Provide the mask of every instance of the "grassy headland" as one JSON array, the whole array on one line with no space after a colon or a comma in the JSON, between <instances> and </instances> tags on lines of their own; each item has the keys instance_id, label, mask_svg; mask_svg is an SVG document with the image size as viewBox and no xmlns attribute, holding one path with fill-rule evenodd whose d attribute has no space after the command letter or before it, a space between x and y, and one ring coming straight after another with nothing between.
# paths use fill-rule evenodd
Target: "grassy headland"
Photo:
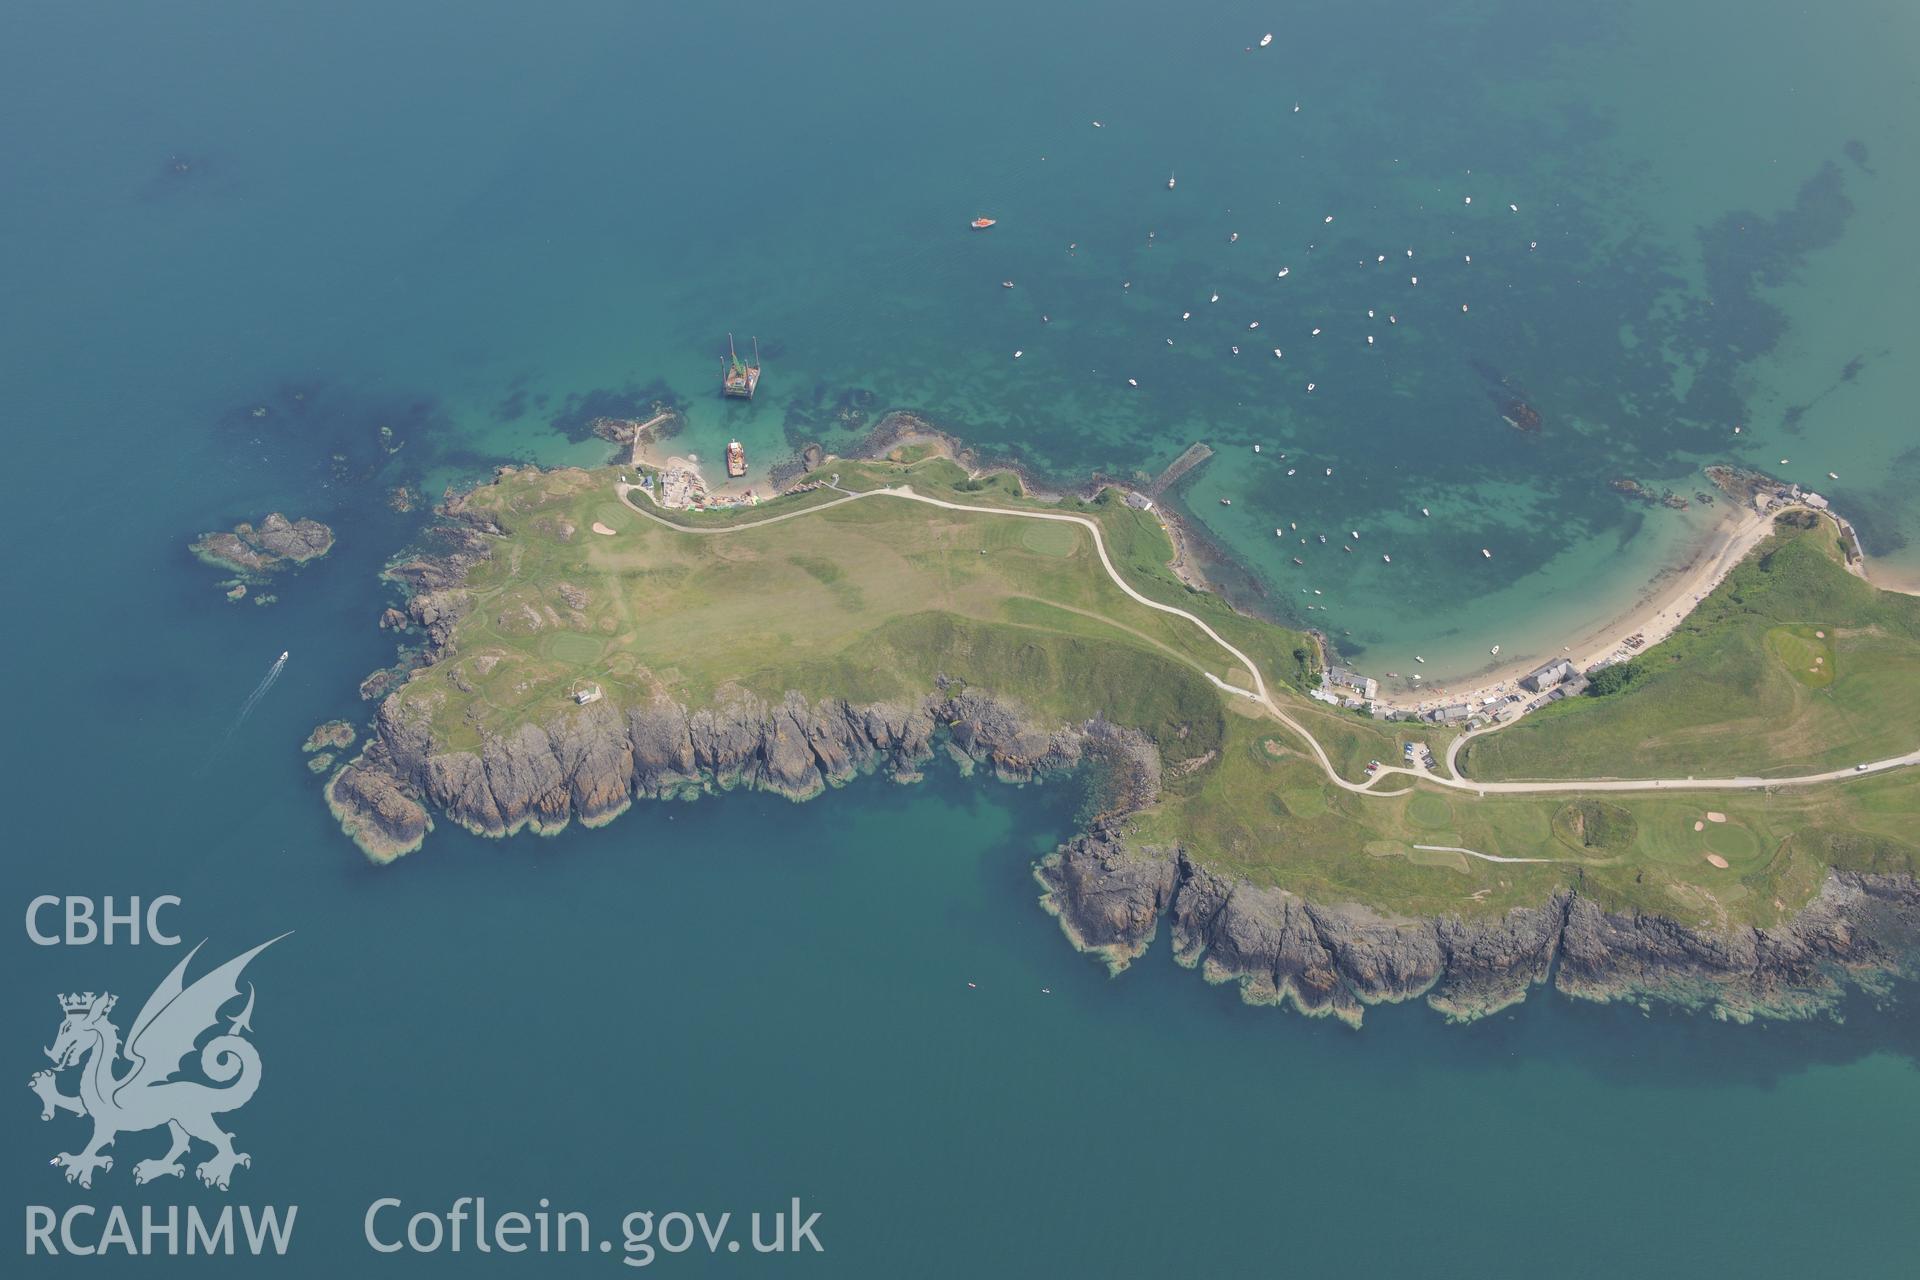
<instances>
[{"instance_id":1,"label":"grassy headland","mask_svg":"<svg viewBox=\"0 0 1920 1280\"><path fill-rule=\"evenodd\" d=\"M1481 780L1673 776L1785 776L1818 772L1905 753L1920 739L1920 598L1879 590L1846 570L1843 550L1830 520L1783 524L1685 619L1673 635L1614 672L1622 687L1604 696L1567 699L1531 715L1512 727L1474 740L1463 750L1466 772Z\"/></svg>"},{"instance_id":2,"label":"grassy headland","mask_svg":"<svg viewBox=\"0 0 1920 1280\"><path fill-rule=\"evenodd\" d=\"M1727 794L1478 795L1419 782L1404 796L1358 795L1330 786L1301 738L1253 704L1215 689L1206 674L1246 687L1251 679L1191 622L1141 606L1107 577L1086 529L880 497L826 508L834 492L701 517L702 530L749 524L795 509L808 513L764 527L683 533L640 516L616 497L614 471L517 471L468 496L465 506L505 531L463 585L471 602L442 661L412 675L397 697L430 721L436 744L456 752L568 711L571 693L595 685L617 707L666 696L696 708L744 691L775 701L789 691L859 703L917 698L956 680L1022 706L1044 724L1103 716L1151 736L1167 767L1162 799L1133 818L1140 841L1183 845L1195 859L1222 872L1326 901L1361 901L1390 911L1488 916L1571 887L1610 906L1643 908L1691 925L1772 924L1808 901L1830 866L1912 871L1920 857L1912 826L1920 795L1913 770L1795 791ZM1736 573L1680 635L1638 660L1655 669L1617 696L1573 703L1472 743L1474 773L1492 773L1502 759L1550 759L1558 776L1628 774L1640 766L1684 776L1909 750L1920 683L1899 666L1920 654L1920 618L1845 573L1820 532L1786 532ZM1357 780L1370 758L1396 763L1408 738L1444 752L1448 731L1376 723L1294 693L1302 634L1233 612L1219 597L1192 590L1166 567L1173 549L1158 518L1109 493L1096 500L1038 503L1010 476L973 477L941 457L901 462L830 462L850 491L910 482L918 493L973 505L1072 512L1096 521L1117 569L1140 593L1198 614L1258 663L1272 695L1322 743L1340 774ZM1754 720L1791 732L1756 744Z\"/></svg>"}]
</instances>

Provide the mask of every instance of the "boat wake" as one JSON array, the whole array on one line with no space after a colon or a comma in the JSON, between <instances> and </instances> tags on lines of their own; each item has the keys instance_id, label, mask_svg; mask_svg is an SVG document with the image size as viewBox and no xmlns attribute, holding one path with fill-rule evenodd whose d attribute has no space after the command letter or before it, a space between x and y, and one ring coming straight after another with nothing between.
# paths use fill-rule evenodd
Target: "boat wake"
<instances>
[{"instance_id":1,"label":"boat wake","mask_svg":"<svg viewBox=\"0 0 1920 1280\"><path fill-rule=\"evenodd\" d=\"M283 651L270 667L266 674L242 704L235 718L228 728L222 740L223 744L245 723L260 702L277 681L289 659L290 651Z\"/></svg>"}]
</instances>

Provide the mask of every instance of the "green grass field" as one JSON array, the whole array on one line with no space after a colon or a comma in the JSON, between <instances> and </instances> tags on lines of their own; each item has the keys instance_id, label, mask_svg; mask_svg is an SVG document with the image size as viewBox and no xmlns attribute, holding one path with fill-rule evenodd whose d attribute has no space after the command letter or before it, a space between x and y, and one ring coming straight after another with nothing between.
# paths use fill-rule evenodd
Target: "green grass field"
<instances>
[{"instance_id":1,"label":"green grass field","mask_svg":"<svg viewBox=\"0 0 1920 1280\"><path fill-rule=\"evenodd\" d=\"M1845 569L1832 525L1823 519L1813 528L1783 528L1729 576L1672 637L1632 660L1638 675L1625 690L1603 697L1571 698L1532 714L1510 728L1475 739L1464 751L1466 773L1481 779L1694 776L1784 776L1846 767L1852 763L1903 754L1920 744L1920 598L1877 590Z\"/></svg>"},{"instance_id":2,"label":"green grass field","mask_svg":"<svg viewBox=\"0 0 1920 1280\"><path fill-rule=\"evenodd\" d=\"M454 656L410 680L402 696L430 709L438 738L456 748L566 708L569 693L591 681L621 705L663 693L697 706L740 689L774 700L788 691L866 701L922 696L941 675L990 690L1056 720L1102 715L1153 733L1170 763L1206 754L1219 744L1223 705L1203 672L1247 686L1250 676L1188 621L1145 608L1120 592L1101 568L1089 532L1076 526L945 511L900 500L871 498L761 528L709 534L678 533L636 515L616 498L609 472L518 472L470 497L511 535L467 583L476 607L458 625ZM933 458L905 468L883 463L840 464L843 485L858 490L911 478L917 490L952 500L1039 508L1006 476L975 485L950 462ZM1083 505L1129 561L1172 554L1157 520L1115 501ZM1259 642L1252 651L1289 664L1303 636L1247 620L1180 588ZM745 523L824 502L818 490L797 504L709 514L703 528Z\"/></svg>"},{"instance_id":3,"label":"green grass field","mask_svg":"<svg viewBox=\"0 0 1920 1280\"><path fill-rule=\"evenodd\" d=\"M638 516L614 497L612 471L515 472L469 497L508 532L467 581L474 607L457 625L452 654L409 679L398 696L429 713L439 742L453 749L570 710L569 693L593 682L618 706L665 694L695 707L742 692L868 701L925 696L943 675L1024 705L1045 721L1104 716L1152 735L1170 767L1162 802L1135 817L1143 839L1180 843L1207 865L1301 893L1409 912L1487 913L1539 902L1561 886L1691 923L1771 922L1806 902L1829 865L1892 871L1920 862L1920 783L1910 771L1773 794L1480 797L1423 783L1403 797L1358 796L1329 786L1303 740L1246 700L1220 694L1204 673L1247 686L1248 674L1189 622L1141 606L1110 582L1085 529L873 497L752 530L681 533ZM1571 702L1471 744L1473 770L1490 772L1509 760L1551 759L1558 776L1654 769L1693 773L1774 766L1905 749L1920 693L1913 675L1920 615L1844 573L1819 533L1794 532L1734 574L1689 631L1644 656L1650 672L1619 696ZM1271 690L1353 780L1373 758L1397 764L1408 737L1444 754L1450 731L1378 723L1287 692L1306 639L1188 588L1166 567L1173 549L1158 519L1114 498L1048 507L1024 496L1011 476L974 480L942 457L906 462L835 463L848 489L912 483L918 492L962 502L1078 512L1098 522L1117 568L1138 591L1201 615L1259 663ZM749 511L708 513L702 527L735 525L830 501L819 492ZM1457 850L1544 861L1493 863Z\"/></svg>"}]
</instances>

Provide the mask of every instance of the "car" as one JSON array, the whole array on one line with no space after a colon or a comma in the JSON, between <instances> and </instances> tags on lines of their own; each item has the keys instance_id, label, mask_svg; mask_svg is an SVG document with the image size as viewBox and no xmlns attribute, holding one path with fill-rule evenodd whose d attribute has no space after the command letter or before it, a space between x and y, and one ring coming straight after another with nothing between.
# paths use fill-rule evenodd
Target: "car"
<instances>
[{"instance_id":1,"label":"car","mask_svg":"<svg viewBox=\"0 0 1920 1280\"><path fill-rule=\"evenodd\" d=\"M1866 763L1860 763L1855 766L1855 772L1864 772L1869 769L1869 765Z\"/></svg>"}]
</instances>

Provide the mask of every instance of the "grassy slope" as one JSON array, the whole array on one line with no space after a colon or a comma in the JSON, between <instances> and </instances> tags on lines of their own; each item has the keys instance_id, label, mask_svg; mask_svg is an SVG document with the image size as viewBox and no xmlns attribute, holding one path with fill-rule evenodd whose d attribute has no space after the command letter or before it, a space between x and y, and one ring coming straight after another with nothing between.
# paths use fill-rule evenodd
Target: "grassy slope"
<instances>
[{"instance_id":1,"label":"grassy slope","mask_svg":"<svg viewBox=\"0 0 1920 1280\"><path fill-rule=\"evenodd\" d=\"M1488 780L1525 778L1785 775L1821 771L1907 752L1920 740L1920 599L1877 590L1845 570L1830 522L1809 529L1784 529L1732 573L1671 638L1633 660L1642 673L1626 690L1606 697L1569 699L1468 745L1466 772Z\"/></svg>"},{"instance_id":2,"label":"grassy slope","mask_svg":"<svg viewBox=\"0 0 1920 1280\"><path fill-rule=\"evenodd\" d=\"M1129 601L1105 576L1085 531L874 498L760 529L705 536L676 533L638 517L613 497L610 472L518 473L471 496L513 534L469 580L478 607L460 623L454 657L410 681L403 696L429 704L441 739L455 746L565 708L568 689L593 680L616 702L640 701L658 690L698 705L737 688L776 698L787 690L867 700L916 696L943 673L1021 701L1047 717L1077 718L1100 713L1154 733L1172 762L1217 747L1222 703L1201 672L1247 682L1229 658L1188 623ZM916 489L966 502L1035 506L1003 479L968 489L958 468L934 461L913 469ZM1115 502L1086 507L1134 558L1168 551L1156 522ZM842 482L855 489L899 482L898 467L845 463ZM742 523L791 509L784 503L755 512L712 513L709 523ZM1290 654L1298 635L1264 627L1260 642ZM596 522L618 531L611 537L590 532Z\"/></svg>"},{"instance_id":3,"label":"grassy slope","mask_svg":"<svg viewBox=\"0 0 1920 1280\"><path fill-rule=\"evenodd\" d=\"M1491 912L1542 899L1562 884L1697 924L1774 920L1806 901L1828 863L1885 869L1911 867L1919 853L1909 839L1920 788L1903 774L1781 796L1609 796L1629 817L1606 848L1569 843L1565 797L1473 797L1425 786L1406 798L1357 797L1329 788L1297 738L1206 684L1202 669L1233 679L1228 658L1188 624L1128 601L1104 576L1085 531L873 499L761 529L711 536L678 534L637 517L613 498L609 471L517 474L473 496L513 534L470 579L479 607L460 623L454 656L410 680L401 695L430 705L440 737L454 746L563 709L568 688L592 679L618 704L663 691L696 704L741 688L772 698L788 690L865 700L922 694L942 672L1063 719L1103 713L1154 735L1170 765L1167 797L1137 820L1146 839L1178 840L1209 865L1306 893L1409 911ZM1271 686L1292 668L1299 634L1238 616L1214 597L1189 591L1164 565L1172 549L1156 520L1112 500L1071 506L1099 522L1117 566L1139 590L1202 615L1260 662ZM884 463L837 464L852 489L910 481L918 491L963 502L1039 509L1008 476L977 483L935 458L906 468ZM1398 761L1399 732L1275 689L1351 778L1372 758ZM1826 600L1851 588L1786 566L1778 550L1763 573L1781 598L1814 580L1822 616L1841 616ZM1413 850L1414 843L1463 846L1496 855L1563 859L1548 865L1491 864L1459 854ZM1834 641L1842 688L1850 677L1854 641ZM790 509L787 505L707 519L741 523ZM1709 808L1732 820L1693 831ZM1441 731L1406 732L1444 750ZM618 531L611 538L589 532L595 520Z\"/></svg>"},{"instance_id":4,"label":"grassy slope","mask_svg":"<svg viewBox=\"0 0 1920 1280\"><path fill-rule=\"evenodd\" d=\"M1326 900L1361 900L1411 912L1480 913L1540 902L1558 887L1573 885L1612 908L1638 907L1691 924L1772 923L1795 911L1816 890L1827 865L1885 871L1920 869L1913 817L1920 809L1920 784L1911 773L1889 774L1825 787L1777 793L1605 794L1604 803L1631 816L1623 843L1589 849L1569 835L1565 811L1580 800L1565 796L1476 796L1422 784L1409 796L1386 799L1351 795L1325 786L1316 765L1275 724L1232 713L1218 766L1170 781L1165 800L1137 820L1144 839L1181 842L1201 860L1220 869ZM1462 847L1497 856L1557 859L1549 864L1494 864L1461 854L1413 849L1414 844ZM1726 814L1726 824L1704 821L1708 810ZM1710 864L1708 853L1726 858L1725 870Z\"/></svg>"}]
</instances>

